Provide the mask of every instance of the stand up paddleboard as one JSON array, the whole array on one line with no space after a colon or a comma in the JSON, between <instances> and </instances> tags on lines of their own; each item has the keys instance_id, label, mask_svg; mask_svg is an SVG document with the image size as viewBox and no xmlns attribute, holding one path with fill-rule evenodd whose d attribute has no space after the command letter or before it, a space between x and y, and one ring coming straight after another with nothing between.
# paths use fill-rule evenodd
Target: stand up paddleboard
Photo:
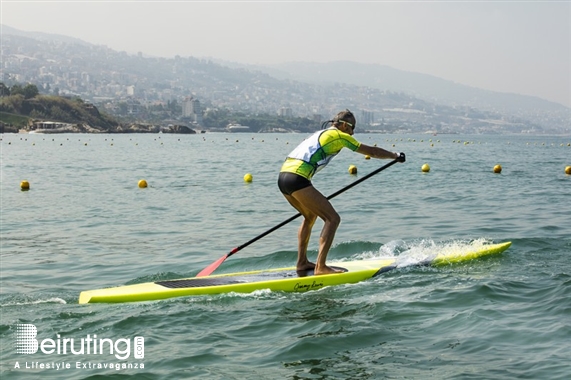
<instances>
[{"instance_id":1,"label":"stand up paddleboard","mask_svg":"<svg viewBox=\"0 0 571 380\"><path fill-rule=\"evenodd\" d=\"M168 280L115 287L81 292L78 304L95 303L115 303L145 301L164 299L175 297L215 294L234 292L239 293L250 293L257 290L268 289L272 291L295 292L302 292L321 289L328 286L361 282L393 269L397 268L397 257L380 259L333 263L329 265L344 271L340 273L325 275L314 275L313 270L305 271L296 271L295 267L253 271L173 280ZM511 242L480 246L468 250L464 249L460 252L441 252L435 257L415 264L416 266L441 265L466 261L489 255L501 253L511 246Z\"/></svg>"}]
</instances>

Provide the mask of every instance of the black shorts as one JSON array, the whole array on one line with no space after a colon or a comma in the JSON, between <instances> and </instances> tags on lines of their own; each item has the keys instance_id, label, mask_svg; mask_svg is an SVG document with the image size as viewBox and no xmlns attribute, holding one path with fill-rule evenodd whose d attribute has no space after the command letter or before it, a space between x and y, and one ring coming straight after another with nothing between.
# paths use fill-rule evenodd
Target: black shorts
<instances>
[{"instance_id":1,"label":"black shorts","mask_svg":"<svg viewBox=\"0 0 571 380\"><path fill-rule=\"evenodd\" d=\"M288 172L280 172L278 179L278 186L281 192L285 195L290 195L296 191L312 185L309 180L297 174Z\"/></svg>"}]
</instances>

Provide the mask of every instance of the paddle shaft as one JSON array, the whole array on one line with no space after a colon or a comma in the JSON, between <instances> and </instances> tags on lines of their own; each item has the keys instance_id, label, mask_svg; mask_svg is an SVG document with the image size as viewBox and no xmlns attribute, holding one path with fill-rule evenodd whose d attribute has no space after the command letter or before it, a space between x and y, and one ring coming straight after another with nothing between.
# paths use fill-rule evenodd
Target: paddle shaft
<instances>
[{"instance_id":1,"label":"paddle shaft","mask_svg":"<svg viewBox=\"0 0 571 380\"><path fill-rule=\"evenodd\" d=\"M239 251L276 230L280 228L301 216L303 214L299 213L295 215L275 226L266 231L247 242L233 249L227 256L228 257ZM327 199L329 200L339 195L362 182L375 175L387 168L398 162L396 159L361 178L355 181L347 186L328 196Z\"/></svg>"},{"instance_id":2,"label":"paddle shaft","mask_svg":"<svg viewBox=\"0 0 571 380\"><path fill-rule=\"evenodd\" d=\"M196 277L206 276L212 273L224 260L260 239L280 228L301 216L303 214L299 213L286 220L239 246L234 248L227 254L198 273ZM396 159L379 168L332 194L327 197L328 200L333 198L339 195L355 186L391 166L400 161Z\"/></svg>"}]
</instances>

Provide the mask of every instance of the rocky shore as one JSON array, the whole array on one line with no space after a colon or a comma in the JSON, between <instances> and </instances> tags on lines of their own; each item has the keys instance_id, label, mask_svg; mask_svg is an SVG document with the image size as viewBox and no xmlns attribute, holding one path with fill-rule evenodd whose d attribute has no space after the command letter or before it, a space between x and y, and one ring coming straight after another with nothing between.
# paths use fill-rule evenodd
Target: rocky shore
<instances>
[{"instance_id":1,"label":"rocky shore","mask_svg":"<svg viewBox=\"0 0 571 380\"><path fill-rule=\"evenodd\" d=\"M148 124L136 124L120 125L116 127L107 129L95 128L87 124L69 124L65 126L51 129L33 128L30 127L22 128L0 122L0 133L37 133L46 134L69 133L156 133L193 134L198 133L194 130L184 125L170 125L166 127Z\"/></svg>"}]
</instances>

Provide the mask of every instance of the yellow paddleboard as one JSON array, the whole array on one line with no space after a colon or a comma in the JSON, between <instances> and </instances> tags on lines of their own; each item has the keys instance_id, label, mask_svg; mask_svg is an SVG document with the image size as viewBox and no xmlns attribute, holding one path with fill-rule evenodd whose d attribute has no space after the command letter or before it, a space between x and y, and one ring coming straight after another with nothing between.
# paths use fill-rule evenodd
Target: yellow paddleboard
<instances>
[{"instance_id":1,"label":"yellow paddleboard","mask_svg":"<svg viewBox=\"0 0 571 380\"><path fill-rule=\"evenodd\" d=\"M303 292L341 284L355 283L368 279L395 268L397 264L397 257L379 259L342 262L327 264L344 270L340 273L314 276L312 271L297 272L294 267L225 274L145 283L85 291L81 292L79 299L79 304L92 303L115 303L145 301L164 299L175 297L215 294L234 292L239 293L249 293L257 290L268 289L272 291L295 292ZM480 246L460 251L451 250L440 252L435 258L416 264L419 265L442 265L450 263L456 263L503 252L510 246L511 242Z\"/></svg>"}]
</instances>

